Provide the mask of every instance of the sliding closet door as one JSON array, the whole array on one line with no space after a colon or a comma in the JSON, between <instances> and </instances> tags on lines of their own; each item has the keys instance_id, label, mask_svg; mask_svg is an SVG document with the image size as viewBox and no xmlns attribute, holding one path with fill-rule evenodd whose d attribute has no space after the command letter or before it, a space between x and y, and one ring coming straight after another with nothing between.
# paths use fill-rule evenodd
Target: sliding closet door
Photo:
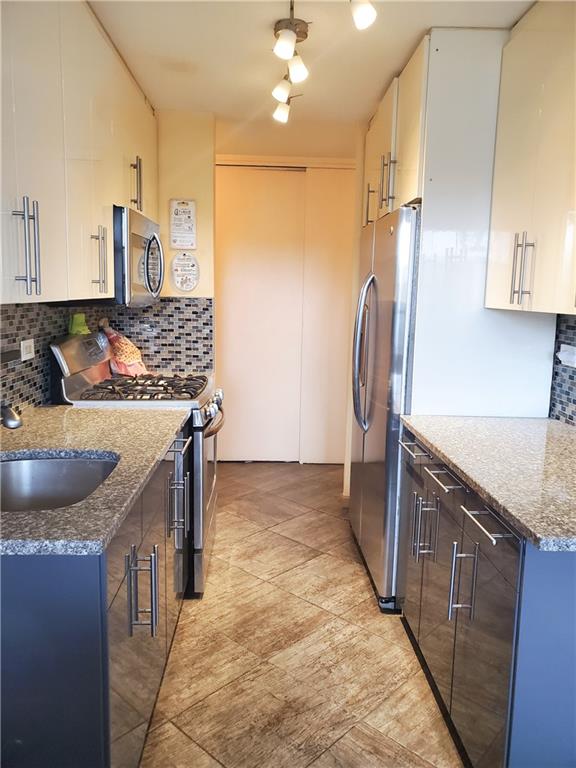
<instances>
[{"instance_id":1,"label":"sliding closet door","mask_svg":"<svg viewBox=\"0 0 576 768\"><path fill-rule=\"evenodd\" d=\"M345 450L347 399L350 384L348 373L351 351L351 288L354 248L354 171L341 169L308 169L306 173L306 195L302 363L300 462L343 463Z\"/></svg>"},{"instance_id":2,"label":"sliding closet door","mask_svg":"<svg viewBox=\"0 0 576 768\"><path fill-rule=\"evenodd\" d=\"M225 393L226 424L218 439L218 452L220 460L298 461L300 456L300 400L305 194L306 172L242 167L216 167L216 222L215 295L216 337L216 376Z\"/></svg>"}]
</instances>

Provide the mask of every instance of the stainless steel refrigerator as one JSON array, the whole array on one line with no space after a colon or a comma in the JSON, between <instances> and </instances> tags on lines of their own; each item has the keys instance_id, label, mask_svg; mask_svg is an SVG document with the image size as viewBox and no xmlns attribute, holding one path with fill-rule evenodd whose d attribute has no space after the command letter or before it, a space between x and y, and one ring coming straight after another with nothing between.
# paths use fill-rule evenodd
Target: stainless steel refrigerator
<instances>
[{"instance_id":1,"label":"stainless steel refrigerator","mask_svg":"<svg viewBox=\"0 0 576 768\"><path fill-rule=\"evenodd\" d=\"M399 510L398 499L400 414L410 412L410 382L412 366L412 317L415 298L419 212L417 207L407 206L390 213L362 230L360 261L360 286L353 341L353 393L354 415L352 451L350 513L353 530L379 598L381 610L395 610L398 561Z\"/></svg>"}]
</instances>

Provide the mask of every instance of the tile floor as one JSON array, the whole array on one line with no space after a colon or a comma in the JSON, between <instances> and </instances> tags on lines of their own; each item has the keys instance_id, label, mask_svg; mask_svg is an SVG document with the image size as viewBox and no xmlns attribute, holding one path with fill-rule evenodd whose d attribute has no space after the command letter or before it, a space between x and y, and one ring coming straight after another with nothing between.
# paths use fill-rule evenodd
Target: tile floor
<instances>
[{"instance_id":1,"label":"tile floor","mask_svg":"<svg viewBox=\"0 0 576 768\"><path fill-rule=\"evenodd\" d=\"M184 602L168 664L140 768L431 768L457 768L462 765L398 617L381 615L351 534L341 494L342 470L338 465L254 464L221 464L216 541L204 600Z\"/></svg>"}]
</instances>

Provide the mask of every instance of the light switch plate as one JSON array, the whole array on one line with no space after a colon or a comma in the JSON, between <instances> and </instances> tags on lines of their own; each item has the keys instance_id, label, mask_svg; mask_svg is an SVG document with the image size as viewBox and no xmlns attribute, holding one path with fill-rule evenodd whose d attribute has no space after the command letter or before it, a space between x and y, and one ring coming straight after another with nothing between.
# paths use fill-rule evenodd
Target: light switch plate
<instances>
[{"instance_id":1,"label":"light switch plate","mask_svg":"<svg viewBox=\"0 0 576 768\"><path fill-rule=\"evenodd\" d=\"M20 357L21 361L26 361L35 358L34 339L28 339L20 342Z\"/></svg>"}]
</instances>

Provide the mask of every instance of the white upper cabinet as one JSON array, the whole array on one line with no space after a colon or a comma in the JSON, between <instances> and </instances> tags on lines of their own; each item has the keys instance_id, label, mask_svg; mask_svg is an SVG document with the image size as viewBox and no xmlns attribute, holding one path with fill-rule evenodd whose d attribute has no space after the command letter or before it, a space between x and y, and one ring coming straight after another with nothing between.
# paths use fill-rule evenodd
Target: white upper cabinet
<instances>
[{"instance_id":1,"label":"white upper cabinet","mask_svg":"<svg viewBox=\"0 0 576 768\"><path fill-rule=\"evenodd\" d=\"M2 7L2 296L2 302L54 301L68 298L67 269L65 166L59 35L59 4L44 2L3 2ZM14 215L13 211L23 212L28 208L30 216Z\"/></svg>"},{"instance_id":2,"label":"white upper cabinet","mask_svg":"<svg viewBox=\"0 0 576 768\"><path fill-rule=\"evenodd\" d=\"M490 245L486 293L486 307L493 308L555 313L576 313L576 189L575 185L576 149L575 99L576 89L576 19L574 3L550 2L536 4L514 29L503 54L492 202Z\"/></svg>"},{"instance_id":3,"label":"white upper cabinet","mask_svg":"<svg viewBox=\"0 0 576 768\"><path fill-rule=\"evenodd\" d=\"M393 209L396 154L396 117L398 86L398 78L394 78L371 121L365 140L364 169L364 225L387 213Z\"/></svg>"},{"instance_id":4,"label":"white upper cabinet","mask_svg":"<svg viewBox=\"0 0 576 768\"><path fill-rule=\"evenodd\" d=\"M422 196L426 102L428 70L429 36L425 36L399 77L396 137L396 175L394 209Z\"/></svg>"},{"instance_id":5,"label":"white upper cabinet","mask_svg":"<svg viewBox=\"0 0 576 768\"><path fill-rule=\"evenodd\" d=\"M114 297L113 205L136 207L152 218L157 218L157 131L154 113L86 2L4 2L2 6L2 302L53 301ZM30 201L29 238L25 241L24 218L12 214L24 208L23 198ZM30 275L29 283L15 278ZM36 222L34 200L40 212ZM36 281L38 261L41 280Z\"/></svg>"}]
</instances>

